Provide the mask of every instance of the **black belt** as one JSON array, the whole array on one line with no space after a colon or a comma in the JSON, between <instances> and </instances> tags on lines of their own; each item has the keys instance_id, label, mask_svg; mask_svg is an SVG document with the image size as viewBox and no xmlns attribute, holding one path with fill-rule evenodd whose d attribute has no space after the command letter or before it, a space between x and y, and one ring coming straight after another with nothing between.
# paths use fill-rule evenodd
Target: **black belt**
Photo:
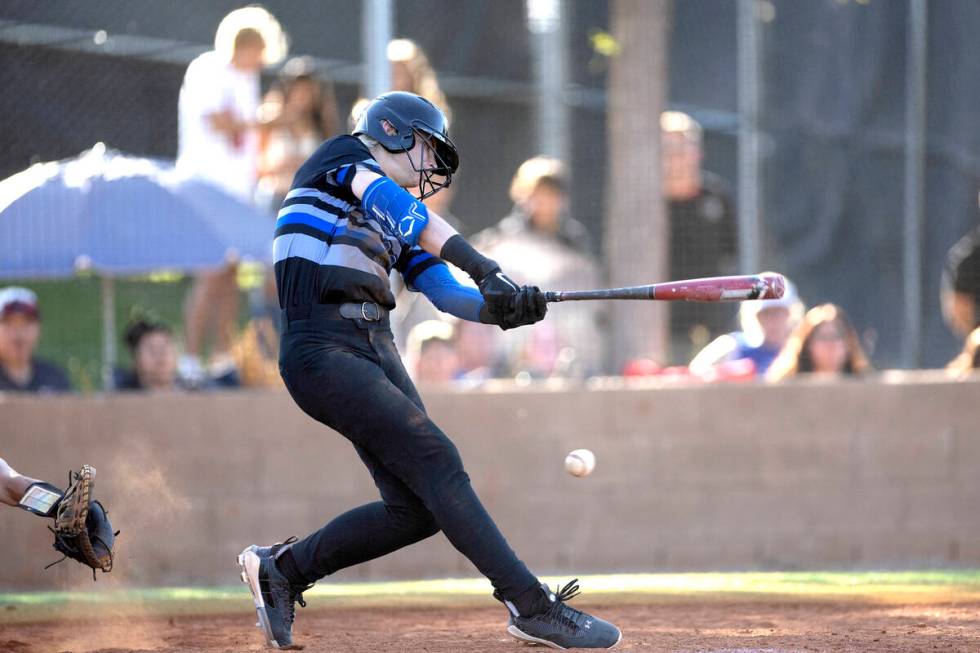
<instances>
[{"instance_id":1,"label":"black belt","mask_svg":"<svg viewBox=\"0 0 980 653\"><path fill-rule=\"evenodd\" d=\"M370 322L380 322L388 316L388 310L374 302L349 302L347 303L339 303L319 304L289 307L283 311L283 319L290 321L310 318L315 313L323 311L331 312L335 311L343 318L355 320L361 319Z\"/></svg>"},{"instance_id":2,"label":"black belt","mask_svg":"<svg viewBox=\"0 0 980 653\"><path fill-rule=\"evenodd\" d=\"M341 316L350 319L363 319L367 321L380 321L386 316L388 311L374 302L361 302L359 303L352 302L339 304L338 309Z\"/></svg>"}]
</instances>

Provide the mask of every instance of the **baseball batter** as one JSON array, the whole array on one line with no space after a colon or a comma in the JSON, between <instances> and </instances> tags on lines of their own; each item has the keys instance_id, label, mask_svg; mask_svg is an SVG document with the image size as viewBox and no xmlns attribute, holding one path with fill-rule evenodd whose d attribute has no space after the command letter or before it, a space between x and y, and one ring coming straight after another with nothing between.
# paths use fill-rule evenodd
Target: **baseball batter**
<instances>
[{"instance_id":1,"label":"baseball batter","mask_svg":"<svg viewBox=\"0 0 980 653\"><path fill-rule=\"evenodd\" d=\"M518 639L559 648L610 648L620 641L620 631L612 624L569 607L565 602L578 592L574 580L555 593L537 579L512 550L474 492L454 444L430 419L396 351L387 314L394 305L388 274L398 269L409 289L423 293L439 309L466 320L494 324L505 330L544 319L547 302L537 287L517 287L494 262L478 253L443 219L419 201L449 185L458 166L458 152L448 136L445 114L426 100L412 93L394 92L379 96L364 109L352 134L328 139L299 170L279 213L274 240L275 269L282 316L280 371L291 396L305 413L347 437L372 475L382 500L349 510L306 537L267 547L248 546L238 558L243 580L249 585L269 647L291 648L295 603L305 605L301 594L318 580L341 569L376 558L441 532L493 583L494 594L509 610L508 632ZM460 267L476 282L478 290L457 284L444 262Z\"/></svg>"}]
</instances>

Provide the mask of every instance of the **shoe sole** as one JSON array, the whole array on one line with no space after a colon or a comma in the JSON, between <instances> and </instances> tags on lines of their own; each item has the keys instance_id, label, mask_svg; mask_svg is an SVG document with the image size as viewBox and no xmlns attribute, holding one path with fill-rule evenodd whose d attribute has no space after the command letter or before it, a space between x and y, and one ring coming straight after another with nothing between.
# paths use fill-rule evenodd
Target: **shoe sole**
<instances>
[{"instance_id":1,"label":"shoe sole","mask_svg":"<svg viewBox=\"0 0 980 653\"><path fill-rule=\"evenodd\" d=\"M507 628L508 633L516 639L526 643L543 645L554 649L563 650L568 650L568 649L553 642L535 637L523 632L516 625L510 624ZM618 638L612 645L603 648L608 649L616 648L622 639L622 632L620 631Z\"/></svg>"},{"instance_id":2,"label":"shoe sole","mask_svg":"<svg viewBox=\"0 0 980 653\"><path fill-rule=\"evenodd\" d=\"M256 610L258 621L256 625L263 630L267 647L275 649L282 649L272 632L259 583L259 568L261 561L256 552L257 546L253 545L246 548L236 559L241 570L240 575L242 582L248 585Z\"/></svg>"}]
</instances>

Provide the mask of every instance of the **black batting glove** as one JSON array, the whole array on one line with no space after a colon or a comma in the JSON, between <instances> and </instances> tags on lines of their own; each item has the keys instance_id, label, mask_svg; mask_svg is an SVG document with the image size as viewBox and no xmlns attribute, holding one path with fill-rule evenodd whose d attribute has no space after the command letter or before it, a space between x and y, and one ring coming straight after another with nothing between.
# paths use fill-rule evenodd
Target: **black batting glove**
<instances>
[{"instance_id":1,"label":"black batting glove","mask_svg":"<svg viewBox=\"0 0 980 653\"><path fill-rule=\"evenodd\" d=\"M498 325L503 331L521 326L533 324L543 319L547 312L547 303L545 294L536 286L525 286L520 288L514 296L514 301L512 309L503 315L492 315L486 307L481 311L481 322Z\"/></svg>"},{"instance_id":2,"label":"black batting glove","mask_svg":"<svg viewBox=\"0 0 980 653\"><path fill-rule=\"evenodd\" d=\"M477 281L478 288L491 315L499 318L505 316L514 311L520 289L519 285L501 272L501 268L497 267Z\"/></svg>"},{"instance_id":3,"label":"black batting glove","mask_svg":"<svg viewBox=\"0 0 980 653\"><path fill-rule=\"evenodd\" d=\"M502 273L498 264L478 252L458 234L453 234L443 246L440 253L441 258L465 271L476 283L479 290L484 299L484 306L481 310L480 321L485 323L496 324L505 329L532 323L542 319L547 309L543 294L536 288L520 287L511 279Z\"/></svg>"}]
</instances>

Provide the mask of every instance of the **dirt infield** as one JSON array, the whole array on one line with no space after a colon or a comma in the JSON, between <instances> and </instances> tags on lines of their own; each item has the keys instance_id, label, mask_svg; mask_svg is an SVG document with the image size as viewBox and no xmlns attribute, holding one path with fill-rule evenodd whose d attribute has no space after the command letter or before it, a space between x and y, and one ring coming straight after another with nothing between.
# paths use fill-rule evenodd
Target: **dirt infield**
<instances>
[{"instance_id":1,"label":"dirt infield","mask_svg":"<svg viewBox=\"0 0 980 653\"><path fill-rule=\"evenodd\" d=\"M581 606L618 622L625 634L618 650L723 653L773 653L822 651L889 652L980 651L980 602L936 600L893 602L853 599L802 600L740 597L730 600L724 598L651 600L640 604L625 602L582 602ZM503 629L506 614L493 604L468 602L462 607L322 606L330 600L313 600L309 609L299 610L295 639L310 653L354 652L503 653L529 650L508 637ZM115 617L101 623L77 619L42 622L5 620L18 610L0 606L0 651L14 653L120 653L133 651L163 653L262 651L262 636L254 626L254 614L239 612L209 616L186 614L172 617L142 616Z\"/></svg>"}]
</instances>

